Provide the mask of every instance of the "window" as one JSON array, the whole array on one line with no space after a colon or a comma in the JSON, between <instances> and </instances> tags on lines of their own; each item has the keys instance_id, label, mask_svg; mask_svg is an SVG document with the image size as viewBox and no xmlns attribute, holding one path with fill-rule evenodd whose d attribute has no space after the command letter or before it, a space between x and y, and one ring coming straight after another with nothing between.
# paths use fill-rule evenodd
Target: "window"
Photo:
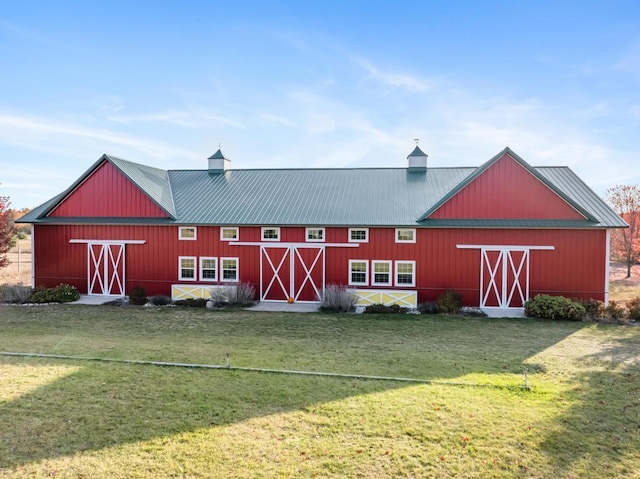
<instances>
[{"instance_id":1,"label":"window","mask_svg":"<svg viewBox=\"0 0 640 479\"><path fill-rule=\"evenodd\" d=\"M179 239L182 240L196 240L197 238L197 228L195 227L179 227Z\"/></svg>"},{"instance_id":2,"label":"window","mask_svg":"<svg viewBox=\"0 0 640 479\"><path fill-rule=\"evenodd\" d=\"M353 242L366 243L368 242L368 228L349 228L349 242Z\"/></svg>"},{"instance_id":3,"label":"window","mask_svg":"<svg viewBox=\"0 0 640 479\"><path fill-rule=\"evenodd\" d=\"M200 257L200 281L217 281L217 258L213 257Z\"/></svg>"},{"instance_id":4,"label":"window","mask_svg":"<svg viewBox=\"0 0 640 479\"><path fill-rule=\"evenodd\" d=\"M225 282L238 282L238 258L220 258L221 266L221 276L220 281Z\"/></svg>"},{"instance_id":5,"label":"window","mask_svg":"<svg viewBox=\"0 0 640 479\"><path fill-rule=\"evenodd\" d=\"M415 286L415 261L395 261L395 286Z\"/></svg>"},{"instance_id":6,"label":"window","mask_svg":"<svg viewBox=\"0 0 640 479\"><path fill-rule=\"evenodd\" d=\"M265 241L279 241L280 239L280 228L278 227L263 227L262 230L262 239Z\"/></svg>"},{"instance_id":7,"label":"window","mask_svg":"<svg viewBox=\"0 0 640 479\"><path fill-rule=\"evenodd\" d=\"M306 228L306 242L325 242L325 228Z\"/></svg>"},{"instance_id":8,"label":"window","mask_svg":"<svg viewBox=\"0 0 640 479\"><path fill-rule=\"evenodd\" d=\"M396 236L395 243L416 243L416 229L403 229L397 228L395 231Z\"/></svg>"},{"instance_id":9,"label":"window","mask_svg":"<svg viewBox=\"0 0 640 479\"><path fill-rule=\"evenodd\" d=\"M372 261L372 285L385 286L389 286L392 284L391 279L391 261Z\"/></svg>"},{"instance_id":10,"label":"window","mask_svg":"<svg viewBox=\"0 0 640 479\"><path fill-rule=\"evenodd\" d=\"M368 262L365 260L349 260L349 285L368 285Z\"/></svg>"},{"instance_id":11,"label":"window","mask_svg":"<svg viewBox=\"0 0 640 479\"><path fill-rule=\"evenodd\" d=\"M223 241L237 241L238 239L238 228L236 227L221 227L220 232L220 240Z\"/></svg>"},{"instance_id":12,"label":"window","mask_svg":"<svg viewBox=\"0 0 640 479\"><path fill-rule=\"evenodd\" d=\"M196 257L178 257L179 269L179 280L196 280Z\"/></svg>"}]
</instances>

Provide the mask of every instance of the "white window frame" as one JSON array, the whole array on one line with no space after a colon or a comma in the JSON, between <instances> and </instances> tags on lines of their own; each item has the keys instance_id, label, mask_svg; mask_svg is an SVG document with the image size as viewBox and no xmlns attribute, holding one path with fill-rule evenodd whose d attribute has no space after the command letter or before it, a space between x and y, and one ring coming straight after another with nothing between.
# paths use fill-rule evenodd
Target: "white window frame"
<instances>
[{"instance_id":1,"label":"white window frame","mask_svg":"<svg viewBox=\"0 0 640 479\"><path fill-rule=\"evenodd\" d=\"M368 277L369 279L369 261L360 259L353 259L348 261L349 267L349 271L348 284L356 286L368 286L369 284ZM365 281L363 282L354 282L352 279L352 272L353 274L352 265L355 263L365 263L365 269L364 273ZM358 271L357 273L361 274L362 272Z\"/></svg>"},{"instance_id":2,"label":"white window frame","mask_svg":"<svg viewBox=\"0 0 640 479\"><path fill-rule=\"evenodd\" d=\"M413 260L396 260L394 266L394 285L397 287L414 287L416 282L416 262ZM399 272L399 265L404 264L412 264L412 283L398 283L398 274L407 274L403 272Z\"/></svg>"},{"instance_id":3,"label":"white window frame","mask_svg":"<svg viewBox=\"0 0 640 479\"><path fill-rule=\"evenodd\" d=\"M306 242L325 242L326 238L326 230L323 226L318 228L306 228L305 232L305 236ZM320 231L321 233L322 238L320 239L313 239L309 237L309 233L313 231Z\"/></svg>"},{"instance_id":4,"label":"white window frame","mask_svg":"<svg viewBox=\"0 0 640 479\"><path fill-rule=\"evenodd\" d=\"M195 226L186 226L182 227L178 227L178 239L180 240L189 241L189 240L193 241L197 240L197 227ZM183 237L182 235L183 231L187 231L185 230L193 230L195 236L191 237Z\"/></svg>"},{"instance_id":5,"label":"white window frame","mask_svg":"<svg viewBox=\"0 0 640 479\"><path fill-rule=\"evenodd\" d=\"M396 228L395 231L395 242L398 243L416 243L416 229L414 228ZM408 232L412 232L412 236L413 236L412 240L405 240L399 239L399 236L400 232L404 232L404 231Z\"/></svg>"},{"instance_id":6,"label":"white window frame","mask_svg":"<svg viewBox=\"0 0 640 479\"><path fill-rule=\"evenodd\" d=\"M262 227L261 230L261 235L262 241L272 241L276 242L280 241L281 236L279 235L281 234L280 227ZM265 238L265 232L268 230L272 230L276 231L277 234L277 238Z\"/></svg>"},{"instance_id":7,"label":"white window frame","mask_svg":"<svg viewBox=\"0 0 640 479\"><path fill-rule=\"evenodd\" d=\"M178 279L181 281L197 281L197 272L198 258L195 256L178 256ZM183 277L183 269L189 269L182 267L182 260L186 259L193 260L193 277Z\"/></svg>"},{"instance_id":8,"label":"white window frame","mask_svg":"<svg viewBox=\"0 0 640 479\"><path fill-rule=\"evenodd\" d=\"M371 286L392 286L393 276L392 260L371 260ZM377 264L387 264L389 269L388 274L388 282L377 282L375 278L376 273L375 268Z\"/></svg>"},{"instance_id":9,"label":"white window frame","mask_svg":"<svg viewBox=\"0 0 640 479\"><path fill-rule=\"evenodd\" d=\"M219 262L219 268L220 272L219 274L220 282L239 282L239 257L220 257ZM225 260L234 260L236 264L235 271L236 271L236 275L235 279L229 279L224 277L224 270L225 272L224 263Z\"/></svg>"},{"instance_id":10,"label":"white window frame","mask_svg":"<svg viewBox=\"0 0 640 479\"><path fill-rule=\"evenodd\" d=\"M239 240L239 228L237 227L220 227L220 241L225 241L230 242ZM234 230L235 232L235 238L228 238L224 237L224 231L227 230Z\"/></svg>"},{"instance_id":11,"label":"white window frame","mask_svg":"<svg viewBox=\"0 0 640 479\"><path fill-rule=\"evenodd\" d=\"M369 228L349 228L348 231L348 242L355 243L368 243L369 241ZM365 238L363 239L352 239L352 232L354 232L355 231L364 231L365 233Z\"/></svg>"},{"instance_id":12,"label":"white window frame","mask_svg":"<svg viewBox=\"0 0 640 479\"><path fill-rule=\"evenodd\" d=\"M218 274L218 257L199 257L199 273L200 281L207 282L217 282ZM214 272L215 270L215 276L212 278L205 278L203 274L204 269L203 266L203 262L207 260L213 260L215 263ZM208 270L213 269L211 268L205 268Z\"/></svg>"}]
</instances>

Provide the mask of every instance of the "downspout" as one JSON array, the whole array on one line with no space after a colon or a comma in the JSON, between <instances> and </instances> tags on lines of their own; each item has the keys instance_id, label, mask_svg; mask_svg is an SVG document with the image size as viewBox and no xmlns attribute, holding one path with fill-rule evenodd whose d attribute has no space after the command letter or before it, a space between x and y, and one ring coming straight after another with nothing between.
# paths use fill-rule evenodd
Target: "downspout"
<instances>
[{"instance_id":1,"label":"downspout","mask_svg":"<svg viewBox=\"0 0 640 479\"><path fill-rule=\"evenodd\" d=\"M32 223L31 226L31 289L35 289L36 285L35 272L35 247L34 249L35 244L34 240L35 234L35 223Z\"/></svg>"},{"instance_id":2,"label":"downspout","mask_svg":"<svg viewBox=\"0 0 640 479\"><path fill-rule=\"evenodd\" d=\"M606 242L605 265L605 271L604 294L604 302L606 306L609 302L609 292L610 270L610 250L611 230L607 228L606 233Z\"/></svg>"}]
</instances>

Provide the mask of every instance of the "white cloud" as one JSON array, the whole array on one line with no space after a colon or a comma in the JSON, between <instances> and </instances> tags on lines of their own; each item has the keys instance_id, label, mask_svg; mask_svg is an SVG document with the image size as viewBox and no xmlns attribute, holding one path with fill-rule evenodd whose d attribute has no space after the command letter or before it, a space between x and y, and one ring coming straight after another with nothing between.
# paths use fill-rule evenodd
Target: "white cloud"
<instances>
[{"instance_id":1,"label":"white cloud","mask_svg":"<svg viewBox=\"0 0 640 479\"><path fill-rule=\"evenodd\" d=\"M260 113L257 117L264 119L270 123L279 124L291 127L299 127L295 122L288 119L280 116L267 113Z\"/></svg>"},{"instance_id":2,"label":"white cloud","mask_svg":"<svg viewBox=\"0 0 640 479\"><path fill-rule=\"evenodd\" d=\"M382 71L367 60L362 58L357 58L353 61L368 73L367 79L371 79L376 80L388 87L402 89L412 93L422 92L427 90L431 87L428 83L414 76L405 73L389 72Z\"/></svg>"},{"instance_id":3,"label":"white cloud","mask_svg":"<svg viewBox=\"0 0 640 479\"><path fill-rule=\"evenodd\" d=\"M228 118L217 115L202 112L188 111L165 111L162 112L132 115L127 115L109 116L107 119L114 122L126 124L133 123L145 123L162 122L184 127L195 128L201 128L207 124L213 123L231 126L238 128L246 128L242 123Z\"/></svg>"},{"instance_id":4,"label":"white cloud","mask_svg":"<svg viewBox=\"0 0 640 479\"><path fill-rule=\"evenodd\" d=\"M149 140L102 128L93 128L76 123L58 122L48 118L29 117L5 114L0 113L0 143L53 154L63 154L75 158L96 158L103 152L124 150L128 152L138 153L148 157L162 158L175 157L189 157L192 152L179 148L173 147L159 140Z\"/></svg>"}]
</instances>

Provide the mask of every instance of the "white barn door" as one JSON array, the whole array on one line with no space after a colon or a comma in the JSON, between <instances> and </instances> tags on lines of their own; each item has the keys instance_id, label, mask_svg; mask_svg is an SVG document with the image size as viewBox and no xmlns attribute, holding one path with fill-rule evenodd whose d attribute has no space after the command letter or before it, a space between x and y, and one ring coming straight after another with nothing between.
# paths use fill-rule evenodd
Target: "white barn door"
<instances>
[{"instance_id":1,"label":"white barn door","mask_svg":"<svg viewBox=\"0 0 640 479\"><path fill-rule=\"evenodd\" d=\"M509 308L522 308L529 297L529 249L520 250L514 249L481 249L481 277L480 308L489 307L504 309Z\"/></svg>"},{"instance_id":2,"label":"white barn door","mask_svg":"<svg viewBox=\"0 0 640 479\"><path fill-rule=\"evenodd\" d=\"M89 295L100 295L125 296L125 243L88 243L88 288L87 290Z\"/></svg>"}]
</instances>

